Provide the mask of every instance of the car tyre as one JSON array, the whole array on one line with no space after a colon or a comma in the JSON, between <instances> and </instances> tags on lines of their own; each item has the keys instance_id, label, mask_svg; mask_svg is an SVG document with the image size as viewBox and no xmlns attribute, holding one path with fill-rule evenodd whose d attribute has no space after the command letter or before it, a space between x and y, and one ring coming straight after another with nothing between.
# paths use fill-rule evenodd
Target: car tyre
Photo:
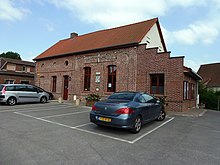
<instances>
[{"instance_id":1,"label":"car tyre","mask_svg":"<svg viewBox=\"0 0 220 165\"><path fill-rule=\"evenodd\" d=\"M166 116L166 113L163 109L162 111L161 109L160 114L157 119L159 121L163 121L164 120Z\"/></svg>"},{"instance_id":2,"label":"car tyre","mask_svg":"<svg viewBox=\"0 0 220 165\"><path fill-rule=\"evenodd\" d=\"M141 116L137 116L134 121L133 126L133 127L130 131L133 133L138 133L141 129L142 125L142 121Z\"/></svg>"},{"instance_id":3,"label":"car tyre","mask_svg":"<svg viewBox=\"0 0 220 165\"><path fill-rule=\"evenodd\" d=\"M13 106L14 105L18 102L17 101L15 97L9 97L7 101L7 105Z\"/></svg>"},{"instance_id":4,"label":"car tyre","mask_svg":"<svg viewBox=\"0 0 220 165\"><path fill-rule=\"evenodd\" d=\"M46 103L47 101L47 99L44 95L42 98L41 96L40 102L42 103Z\"/></svg>"}]
</instances>

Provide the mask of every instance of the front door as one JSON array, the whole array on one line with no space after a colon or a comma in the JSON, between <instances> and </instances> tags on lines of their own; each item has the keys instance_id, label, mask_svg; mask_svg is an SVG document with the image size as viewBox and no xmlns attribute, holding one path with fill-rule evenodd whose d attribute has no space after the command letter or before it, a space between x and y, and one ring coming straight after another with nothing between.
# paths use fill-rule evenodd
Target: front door
<instances>
[{"instance_id":1,"label":"front door","mask_svg":"<svg viewBox=\"0 0 220 165\"><path fill-rule=\"evenodd\" d=\"M68 88L69 76L64 76L64 85L63 96L63 100L67 100L68 98Z\"/></svg>"}]
</instances>

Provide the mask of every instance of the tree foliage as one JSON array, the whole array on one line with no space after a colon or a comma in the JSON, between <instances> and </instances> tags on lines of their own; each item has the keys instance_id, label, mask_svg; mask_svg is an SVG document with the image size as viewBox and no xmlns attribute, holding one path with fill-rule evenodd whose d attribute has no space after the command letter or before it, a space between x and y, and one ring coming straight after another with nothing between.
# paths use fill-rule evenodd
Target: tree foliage
<instances>
[{"instance_id":1,"label":"tree foliage","mask_svg":"<svg viewBox=\"0 0 220 165\"><path fill-rule=\"evenodd\" d=\"M218 110L218 100L220 97L220 91L216 92L212 90L208 90L201 82L199 85L199 86L200 103L201 103L205 104L205 108L208 109Z\"/></svg>"},{"instance_id":2,"label":"tree foliage","mask_svg":"<svg viewBox=\"0 0 220 165\"><path fill-rule=\"evenodd\" d=\"M17 52L8 51L8 52L0 54L0 57L11 58L11 59L22 60L20 54L16 53Z\"/></svg>"}]
</instances>

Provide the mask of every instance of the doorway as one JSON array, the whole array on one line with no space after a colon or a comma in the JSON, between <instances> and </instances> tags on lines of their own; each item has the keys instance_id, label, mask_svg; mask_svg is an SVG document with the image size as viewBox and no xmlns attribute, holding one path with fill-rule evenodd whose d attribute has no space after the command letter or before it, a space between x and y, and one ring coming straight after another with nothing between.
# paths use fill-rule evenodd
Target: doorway
<instances>
[{"instance_id":1,"label":"doorway","mask_svg":"<svg viewBox=\"0 0 220 165\"><path fill-rule=\"evenodd\" d=\"M69 76L64 76L64 85L63 96L63 100L67 100L68 98L68 90L69 80Z\"/></svg>"}]
</instances>

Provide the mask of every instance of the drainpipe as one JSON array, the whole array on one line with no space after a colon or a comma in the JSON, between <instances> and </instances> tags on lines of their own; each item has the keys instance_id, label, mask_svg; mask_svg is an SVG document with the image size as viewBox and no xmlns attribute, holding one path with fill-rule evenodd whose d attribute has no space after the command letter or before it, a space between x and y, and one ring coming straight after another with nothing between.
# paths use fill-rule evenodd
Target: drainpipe
<instances>
[{"instance_id":1,"label":"drainpipe","mask_svg":"<svg viewBox=\"0 0 220 165\"><path fill-rule=\"evenodd\" d=\"M196 107L198 110L199 106L199 100L198 87L198 81L196 81Z\"/></svg>"}]
</instances>

